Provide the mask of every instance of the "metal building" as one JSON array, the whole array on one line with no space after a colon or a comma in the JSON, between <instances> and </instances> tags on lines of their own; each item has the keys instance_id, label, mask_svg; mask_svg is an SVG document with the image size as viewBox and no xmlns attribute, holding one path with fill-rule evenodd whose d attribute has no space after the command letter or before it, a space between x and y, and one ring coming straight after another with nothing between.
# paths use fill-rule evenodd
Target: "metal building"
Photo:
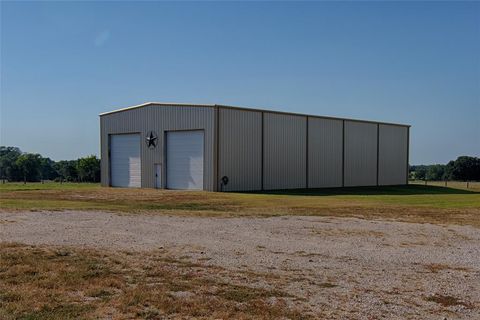
<instances>
[{"instance_id":1,"label":"metal building","mask_svg":"<svg viewBox=\"0 0 480 320\"><path fill-rule=\"evenodd\" d=\"M152 102L100 114L101 148L101 178L103 186L209 190L214 191L236 191L355 186L398 185L407 184L409 151L409 125L327 117L218 105L203 105L160 103Z\"/></svg>"}]
</instances>

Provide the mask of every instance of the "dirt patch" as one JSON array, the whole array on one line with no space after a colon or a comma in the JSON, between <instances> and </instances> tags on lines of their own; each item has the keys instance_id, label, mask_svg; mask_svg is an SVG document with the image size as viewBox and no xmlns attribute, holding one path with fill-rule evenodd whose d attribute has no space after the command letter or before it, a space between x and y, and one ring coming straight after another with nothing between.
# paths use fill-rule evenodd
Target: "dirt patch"
<instances>
[{"instance_id":1,"label":"dirt patch","mask_svg":"<svg viewBox=\"0 0 480 320\"><path fill-rule=\"evenodd\" d=\"M439 294L435 294L435 295L428 297L425 298L425 300L437 303L445 307L460 306L462 306L470 309L471 308L473 307L472 304L464 302L458 298Z\"/></svg>"},{"instance_id":2,"label":"dirt patch","mask_svg":"<svg viewBox=\"0 0 480 320\"><path fill-rule=\"evenodd\" d=\"M168 250L172 257L188 267L215 268L223 270L220 282L233 287L217 285L216 297L238 303L250 299L259 299L263 304L282 300L288 308L301 309L317 318L362 319L386 318L391 319L475 319L480 317L480 230L470 226L424 224L348 218L290 216L266 218L203 218L142 215L121 215L99 212L16 212L12 213L0 213L0 219L16 222L0 224L0 241L13 241L36 245L85 247L113 251L126 251L145 255L160 250ZM176 295L188 296L191 291L187 283L179 282ZM100 298L110 293L99 288L91 292L91 296ZM253 293L234 286L246 284L258 289Z\"/></svg>"}]
</instances>

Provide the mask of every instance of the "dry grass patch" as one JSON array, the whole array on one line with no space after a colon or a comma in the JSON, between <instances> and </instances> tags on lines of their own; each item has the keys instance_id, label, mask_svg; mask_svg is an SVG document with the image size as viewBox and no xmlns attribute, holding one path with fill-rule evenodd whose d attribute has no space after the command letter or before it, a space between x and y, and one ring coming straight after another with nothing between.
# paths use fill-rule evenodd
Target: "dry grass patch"
<instances>
[{"instance_id":1,"label":"dry grass patch","mask_svg":"<svg viewBox=\"0 0 480 320\"><path fill-rule=\"evenodd\" d=\"M441 271L448 270L460 271L467 272L472 271L468 268L462 267L457 267L451 266L444 264L437 263L433 263L431 264L427 264L423 267L432 273L437 273Z\"/></svg>"},{"instance_id":2,"label":"dry grass patch","mask_svg":"<svg viewBox=\"0 0 480 320\"><path fill-rule=\"evenodd\" d=\"M437 303L445 307L458 306L462 306L468 309L474 308L473 307L472 303L466 302L464 301L455 297L447 295L435 294L435 295L424 298L426 299L424 300Z\"/></svg>"},{"instance_id":3,"label":"dry grass patch","mask_svg":"<svg viewBox=\"0 0 480 320\"><path fill-rule=\"evenodd\" d=\"M5 219L0 219L0 224L2 224L15 223L16 221Z\"/></svg>"},{"instance_id":4,"label":"dry grass patch","mask_svg":"<svg viewBox=\"0 0 480 320\"><path fill-rule=\"evenodd\" d=\"M261 288L245 283L235 283L235 275L230 276L227 271L216 267L208 267L186 261L173 259L166 251L143 253L109 252L83 249L40 247L5 243L0 245L0 319L80 319L103 318L128 319L158 319L168 315L179 318L194 317L199 318L276 319L282 316L292 319L308 319L299 309L289 306L295 299L278 288ZM253 276L249 279L252 283L259 282ZM230 277L231 281L224 281Z\"/></svg>"},{"instance_id":5,"label":"dry grass patch","mask_svg":"<svg viewBox=\"0 0 480 320\"><path fill-rule=\"evenodd\" d=\"M323 288L332 288L337 287L337 285L329 282L326 282L318 284L318 286L322 287Z\"/></svg>"},{"instance_id":6,"label":"dry grass patch","mask_svg":"<svg viewBox=\"0 0 480 320\"><path fill-rule=\"evenodd\" d=\"M302 250L300 251L296 251L292 254L303 257L317 257L328 258L328 256L324 254L323 254L308 252Z\"/></svg>"},{"instance_id":7,"label":"dry grass patch","mask_svg":"<svg viewBox=\"0 0 480 320\"><path fill-rule=\"evenodd\" d=\"M310 232L317 235L327 237L337 237L342 236L355 237L378 238L383 238L385 235L385 233L378 231L371 230L355 229L328 228L319 228L311 227Z\"/></svg>"}]
</instances>

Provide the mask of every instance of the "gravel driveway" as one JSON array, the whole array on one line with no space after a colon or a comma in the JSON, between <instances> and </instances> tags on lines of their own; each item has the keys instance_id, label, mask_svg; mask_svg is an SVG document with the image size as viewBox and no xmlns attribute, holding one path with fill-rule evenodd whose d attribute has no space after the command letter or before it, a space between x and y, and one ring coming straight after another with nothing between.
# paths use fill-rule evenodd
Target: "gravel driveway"
<instances>
[{"instance_id":1,"label":"gravel driveway","mask_svg":"<svg viewBox=\"0 0 480 320\"><path fill-rule=\"evenodd\" d=\"M217 218L199 218L144 215L122 215L99 212L2 212L0 216L0 241L19 242L31 244L86 246L109 249L138 250L146 251L163 247L178 255L206 264L221 266L233 272L251 272L263 274L285 290L302 299L305 306L316 314L332 318L355 319L480 319L480 230L469 226L449 226L327 217Z\"/></svg>"}]
</instances>

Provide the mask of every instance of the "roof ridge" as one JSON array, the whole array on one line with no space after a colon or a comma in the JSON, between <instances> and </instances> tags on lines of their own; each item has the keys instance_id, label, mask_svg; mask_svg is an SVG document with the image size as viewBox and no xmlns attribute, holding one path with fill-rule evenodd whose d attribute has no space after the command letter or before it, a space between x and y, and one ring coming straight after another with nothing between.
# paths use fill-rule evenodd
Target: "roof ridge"
<instances>
[{"instance_id":1,"label":"roof ridge","mask_svg":"<svg viewBox=\"0 0 480 320\"><path fill-rule=\"evenodd\" d=\"M393 125L407 127L411 127L411 125L378 121L346 118L327 116L315 115L300 113L281 111L265 109L243 107L227 105L219 104L203 104L181 103L157 102L146 102L141 104L114 110L108 112L100 113L99 116L102 116L120 112L139 108L151 105L168 106L198 107L216 107L232 109L237 110L243 110L257 112L264 112L297 116L302 116L307 117L350 121L356 122L369 123L389 125Z\"/></svg>"}]
</instances>

